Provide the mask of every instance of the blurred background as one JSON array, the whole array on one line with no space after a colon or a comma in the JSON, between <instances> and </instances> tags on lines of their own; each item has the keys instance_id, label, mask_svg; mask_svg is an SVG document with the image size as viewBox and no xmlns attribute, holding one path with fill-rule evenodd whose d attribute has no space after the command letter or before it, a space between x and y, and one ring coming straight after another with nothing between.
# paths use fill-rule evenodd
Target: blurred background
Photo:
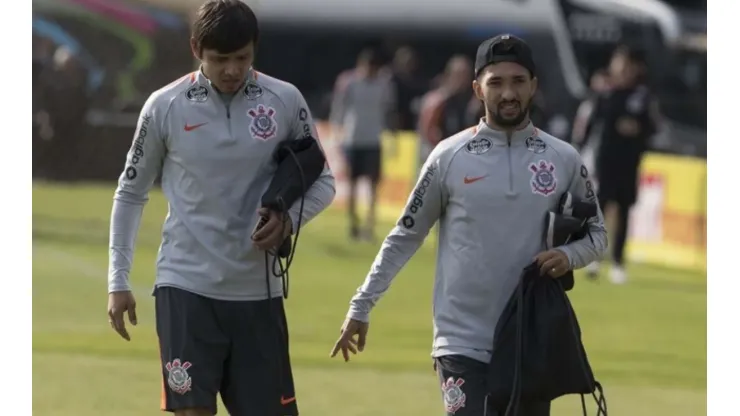
<instances>
[{"instance_id":1,"label":"blurred background","mask_svg":"<svg viewBox=\"0 0 740 416\"><path fill-rule=\"evenodd\" d=\"M473 60L479 42L504 31L522 37L533 47L541 87L531 114L538 128L571 142L579 110L598 90L596 75L608 66L616 45L639 45L647 54L646 84L659 103L661 123L641 164L638 202L631 209L627 257L631 280L621 287L583 279L572 295L595 372L603 381L610 409L618 415L705 415L706 397L706 0L461 0L435 3L416 0L253 0L262 33L255 68L296 85L302 91L318 123L319 135L338 181L335 205L300 235L306 242L298 252L288 309L300 407L305 415L442 415L441 395L431 368L431 288L433 276L434 237L404 270L374 315L369 349L350 364L329 361L328 354L354 289L362 282L380 241L348 241L345 211L348 188L341 138L331 120L333 98L354 69L360 52L368 47L380 52L397 97L397 125L384 136L377 233L383 237L403 207L429 144L427 112L440 111L435 120L475 124L481 112L469 90L472 73L455 71L450 58ZM141 106L150 93L198 67L189 49L189 22L201 0L33 0L33 63L34 411L41 415L140 415L157 413L160 384L150 291L166 202L156 190L144 214L132 276L141 311L131 344L121 341L108 326L105 315L108 223L115 181L122 170ZM448 100L444 110L430 110L435 92L454 84L466 85L462 100ZM553 415L572 415L581 403L576 397L558 400ZM591 141L581 150L588 161L599 141ZM369 186L361 187L361 203L368 200Z\"/></svg>"}]
</instances>

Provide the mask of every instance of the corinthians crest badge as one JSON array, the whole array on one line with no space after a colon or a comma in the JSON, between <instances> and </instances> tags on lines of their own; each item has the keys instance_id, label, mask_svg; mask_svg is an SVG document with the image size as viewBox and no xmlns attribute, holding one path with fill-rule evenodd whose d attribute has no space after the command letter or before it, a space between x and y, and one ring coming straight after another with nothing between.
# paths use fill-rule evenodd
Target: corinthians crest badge
<instances>
[{"instance_id":1,"label":"corinthians crest badge","mask_svg":"<svg viewBox=\"0 0 740 416\"><path fill-rule=\"evenodd\" d=\"M275 137L278 127L274 117L276 113L275 109L260 104L254 109L249 109L247 112L252 119L250 130L253 136L254 137L265 141Z\"/></svg>"},{"instance_id":2,"label":"corinthians crest badge","mask_svg":"<svg viewBox=\"0 0 740 416\"><path fill-rule=\"evenodd\" d=\"M168 373L167 383L172 391L182 395L191 390L192 380L187 371L192 365L191 363L187 361L181 362L181 360L176 358L164 366Z\"/></svg>"},{"instance_id":3,"label":"corinthians crest badge","mask_svg":"<svg viewBox=\"0 0 740 416\"><path fill-rule=\"evenodd\" d=\"M548 196L556 190L557 186L557 180L555 176L555 167L553 163L543 160L541 160L536 163L529 164L529 168L532 174L531 184L533 193Z\"/></svg>"}]
</instances>

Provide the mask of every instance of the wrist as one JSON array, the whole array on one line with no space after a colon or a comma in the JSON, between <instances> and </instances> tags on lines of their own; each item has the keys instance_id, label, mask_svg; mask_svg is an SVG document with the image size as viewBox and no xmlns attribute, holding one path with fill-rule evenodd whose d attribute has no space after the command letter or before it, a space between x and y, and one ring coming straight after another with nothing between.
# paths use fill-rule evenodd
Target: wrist
<instances>
[{"instance_id":1,"label":"wrist","mask_svg":"<svg viewBox=\"0 0 740 416\"><path fill-rule=\"evenodd\" d=\"M571 270L573 269L573 265L572 258L570 254L570 249L569 251L567 247L563 246L553 249L560 252L564 255L567 260L568 265L568 269Z\"/></svg>"},{"instance_id":2,"label":"wrist","mask_svg":"<svg viewBox=\"0 0 740 416\"><path fill-rule=\"evenodd\" d=\"M369 313L359 311L352 308L351 307L349 311L347 314L346 318L365 323L369 323Z\"/></svg>"},{"instance_id":3,"label":"wrist","mask_svg":"<svg viewBox=\"0 0 740 416\"><path fill-rule=\"evenodd\" d=\"M110 294L122 292L130 292L132 291L129 285L125 284L119 284L115 285L109 285L108 292L108 294Z\"/></svg>"},{"instance_id":4,"label":"wrist","mask_svg":"<svg viewBox=\"0 0 740 416\"><path fill-rule=\"evenodd\" d=\"M292 235L294 230L294 226L293 221L289 213L285 213L284 217L283 218L283 237L286 238Z\"/></svg>"}]
</instances>

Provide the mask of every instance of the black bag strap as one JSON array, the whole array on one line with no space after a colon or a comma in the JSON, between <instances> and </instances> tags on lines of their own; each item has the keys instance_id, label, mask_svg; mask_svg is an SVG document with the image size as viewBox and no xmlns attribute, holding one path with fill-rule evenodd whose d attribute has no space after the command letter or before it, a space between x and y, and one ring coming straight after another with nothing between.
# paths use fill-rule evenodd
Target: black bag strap
<instances>
[{"instance_id":1,"label":"black bag strap","mask_svg":"<svg viewBox=\"0 0 740 416\"><path fill-rule=\"evenodd\" d=\"M504 416L514 416L518 414L521 399L522 371L522 360L525 332L523 329L524 325L524 288L526 281L526 268L516 288L517 298L516 325L515 339L516 338L513 384L509 401ZM485 396L484 403L484 411L483 416L488 416L488 395Z\"/></svg>"},{"instance_id":2,"label":"black bag strap","mask_svg":"<svg viewBox=\"0 0 740 416\"><path fill-rule=\"evenodd\" d=\"M517 287L517 313L515 360L514 374L512 391L509 402L504 416L513 416L519 414L519 407L521 399L522 374L522 358L524 346L524 313L525 309L524 300L524 288L526 280L522 278Z\"/></svg>"},{"instance_id":3,"label":"black bag strap","mask_svg":"<svg viewBox=\"0 0 740 416\"><path fill-rule=\"evenodd\" d=\"M594 390L591 394L598 405L598 410L596 416L608 416L607 409L606 399L604 395L602 386L598 381L594 381ZM565 291L558 280L558 285L564 301L568 307L568 318L572 332L577 344L580 344L575 322L575 312ZM583 371L584 376L587 381L589 380L587 365L583 354L579 354L579 363ZM583 414L583 416L587 416L587 412L585 400L585 396L581 393L581 399Z\"/></svg>"}]
</instances>

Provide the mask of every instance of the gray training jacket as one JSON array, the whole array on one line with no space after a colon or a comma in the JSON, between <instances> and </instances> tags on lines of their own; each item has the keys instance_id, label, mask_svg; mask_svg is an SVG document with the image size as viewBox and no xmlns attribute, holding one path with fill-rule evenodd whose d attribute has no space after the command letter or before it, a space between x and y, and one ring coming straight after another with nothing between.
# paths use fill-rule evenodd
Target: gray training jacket
<instances>
[{"instance_id":1,"label":"gray training jacket","mask_svg":"<svg viewBox=\"0 0 740 416\"><path fill-rule=\"evenodd\" d=\"M383 243L367 277L351 301L348 316L367 323L372 308L390 286L392 280L419 247L436 221L440 220L439 239L433 297L433 323L434 329L433 356L459 354L484 362L489 362L496 322L516 285L521 272L544 247L545 214L549 210L556 210L560 196L567 190L579 197L596 201L589 175L578 153L572 146L529 125L508 138L505 133L490 129L482 119L478 126L459 133L440 143L431 154L398 222ZM588 222L593 242L588 237L559 247L567 256L573 269L581 268L600 257L607 247L607 237L600 208L598 217Z\"/></svg>"},{"instance_id":2,"label":"gray training jacket","mask_svg":"<svg viewBox=\"0 0 740 416\"><path fill-rule=\"evenodd\" d=\"M342 126L343 144L347 147L365 149L376 149L381 147L381 137L383 132L388 126L389 115L395 107L395 92L390 77L379 74L373 78L364 78L353 74L346 85L338 91L332 105L332 118L335 123Z\"/></svg>"},{"instance_id":3,"label":"gray training jacket","mask_svg":"<svg viewBox=\"0 0 740 416\"><path fill-rule=\"evenodd\" d=\"M162 229L162 242L158 254L155 286L177 287L210 298L225 300L259 300L268 298L265 274L264 253L253 246L251 235L256 224L262 196L270 184L277 166L272 157L279 142L310 136L318 138L310 112L302 95L292 84L250 70L245 84L228 103L222 99L206 77L199 71L189 74L152 94L144 105L129 153L115 193L111 223L108 292L130 290L129 277L134 251L134 244L144 205L154 181L161 173L162 189L169 203L169 210ZM329 205L335 196L334 178L328 166L306 194L302 226ZM288 211L296 231L299 215L299 201ZM270 297L282 296L282 285L273 279Z\"/></svg>"}]
</instances>

